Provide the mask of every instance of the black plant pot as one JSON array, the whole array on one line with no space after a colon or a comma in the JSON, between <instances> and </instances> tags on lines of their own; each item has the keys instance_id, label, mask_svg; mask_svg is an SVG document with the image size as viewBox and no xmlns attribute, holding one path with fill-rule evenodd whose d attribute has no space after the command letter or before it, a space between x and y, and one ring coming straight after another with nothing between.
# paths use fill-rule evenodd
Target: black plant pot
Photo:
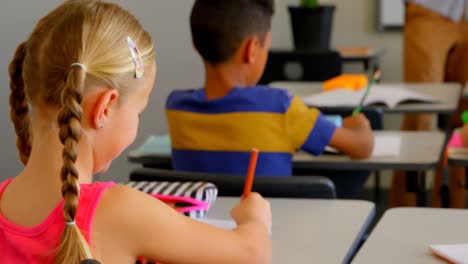
<instances>
[{"instance_id":1,"label":"black plant pot","mask_svg":"<svg viewBox=\"0 0 468 264\"><path fill-rule=\"evenodd\" d=\"M295 48L299 50L330 50L330 43L333 21L333 17L335 9L335 6L331 5L325 5L313 8L289 7L293 32L294 44Z\"/></svg>"}]
</instances>

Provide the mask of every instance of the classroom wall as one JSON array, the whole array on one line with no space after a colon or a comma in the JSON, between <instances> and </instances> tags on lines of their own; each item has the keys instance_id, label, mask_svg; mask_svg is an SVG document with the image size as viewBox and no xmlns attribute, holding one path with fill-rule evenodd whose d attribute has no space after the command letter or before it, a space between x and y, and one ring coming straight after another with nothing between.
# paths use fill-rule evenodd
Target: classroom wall
<instances>
[{"instance_id":1,"label":"classroom wall","mask_svg":"<svg viewBox=\"0 0 468 264\"><path fill-rule=\"evenodd\" d=\"M201 87L203 80L203 72L202 65L192 48L189 31L188 17L193 1L154 0L116 0L137 15L145 27L154 37L157 51L158 73L156 85L147 110L141 120L140 133L134 145L130 149L143 142L148 135L155 133L167 133L167 127L164 115L164 100L172 89ZM61 0L43 0L39 1L23 0L2 0L2 8L0 8L0 47L0 83L4 84L0 92L1 101L0 106L0 166L2 170L0 180L16 175L21 168L15 148L15 138L8 117L9 78L7 72L8 64L18 43L26 38L39 18L61 2ZM401 81L401 33L376 33L376 0L322 0L322 3L332 3L337 5L336 15L333 38L333 46L337 47L355 45L368 45L387 48L387 53L382 61L383 81ZM296 4L300 0L276 0L276 6L277 12L273 22L273 48L292 48L292 42L287 5ZM126 180L132 167L126 160L124 151L123 156L115 161L108 173L98 176L98 179L112 179L118 181ZM350 71L356 71L360 70L359 66L345 68ZM389 124L396 127L398 120Z\"/></svg>"}]
</instances>

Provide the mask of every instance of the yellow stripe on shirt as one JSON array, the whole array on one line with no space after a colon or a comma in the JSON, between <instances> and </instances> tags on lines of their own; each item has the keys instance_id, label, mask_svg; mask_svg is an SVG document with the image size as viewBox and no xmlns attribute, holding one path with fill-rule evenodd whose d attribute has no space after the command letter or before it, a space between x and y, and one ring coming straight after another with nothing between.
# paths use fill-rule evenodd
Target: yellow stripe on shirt
<instances>
[{"instance_id":1,"label":"yellow stripe on shirt","mask_svg":"<svg viewBox=\"0 0 468 264\"><path fill-rule=\"evenodd\" d=\"M295 96L292 100L289 108L286 114L286 119L287 137L289 138L293 148L296 150L302 147L309 136L320 114L319 110L312 108L307 107L299 97Z\"/></svg>"},{"instance_id":2,"label":"yellow stripe on shirt","mask_svg":"<svg viewBox=\"0 0 468 264\"><path fill-rule=\"evenodd\" d=\"M209 114L205 114L174 110L167 110L167 113L172 141L173 148L183 150L220 151L235 151L244 152L256 148L263 152L285 152L292 153L296 151L286 133L286 124L285 115L280 113L247 112L237 113Z\"/></svg>"}]
</instances>

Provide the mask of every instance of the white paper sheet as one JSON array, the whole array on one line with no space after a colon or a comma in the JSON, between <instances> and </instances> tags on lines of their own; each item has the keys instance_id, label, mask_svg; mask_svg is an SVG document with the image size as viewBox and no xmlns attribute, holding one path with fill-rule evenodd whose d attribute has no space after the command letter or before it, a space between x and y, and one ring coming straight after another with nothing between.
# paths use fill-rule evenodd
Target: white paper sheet
<instances>
[{"instance_id":1,"label":"white paper sheet","mask_svg":"<svg viewBox=\"0 0 468 264\"><path fill-rule=\"evenodd\" d=\"M396 156L400 155L401 147L401 139L399 136L391 135L380 135L375 137L375 141L374 148L372 155L372 157L392 156Z\"/></svg>"},{"instance_id":2,"label":"white paper sheet","mask_svg":"<svg viewBox=\"0 0 468 264\"><path fill-rule=\"evenodd\" d=\"M430 247L431 251L437 255L454 263L464 264L468 264L468 244L453 244L451 245L431 245Z\"/></svg>"},{"instance_id":3,"label":"white paper sheet","mask_svg":"<svg viewBox=\"0 0 468 264\"><path fill-rule=\"evenodd\" d=\"M203 218L201 219L197 219L200 221L207 224L220 228L227 230L232 230L236 228L237 227L236 223L232 220L225 220L209 218Z\"/></svg>"},{"instance_id":4,"label":"white paper sheet","mask_svg":"<svg viewBox=\"0 0 468 264\"><path fill-rule=\"evenodd\" d=\"M396 156L400 155L401 147L401 139L399 136L393 135L377 135L376 137L375 135L374 149L372 154L371 157L379 157L392 156ZM329 146L327 146L325 151L330 153L337 154L339 153L336 149Z\"/></svg>"}]
</instances>

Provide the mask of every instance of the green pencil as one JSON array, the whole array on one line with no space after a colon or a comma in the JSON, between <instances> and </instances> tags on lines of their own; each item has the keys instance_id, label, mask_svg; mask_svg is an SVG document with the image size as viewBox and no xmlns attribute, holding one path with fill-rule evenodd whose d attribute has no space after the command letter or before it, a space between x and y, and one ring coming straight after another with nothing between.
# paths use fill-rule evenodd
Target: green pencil
<instances>
[{"instance_id":1,"label":"green pencil","mask_svg":"<svg viewBox=\"0 0 468 264\"><path fill-rule=\"evenodd\" d=\"M354 110L352 114L353 115L357 115L361 113L362 109L364 106L365 101L370 93L372 87L379 81L381 74L381 73L379 70L375 72L371 81L366 89L366 90L359 104Z\"/></svg>"}]
</instances>

